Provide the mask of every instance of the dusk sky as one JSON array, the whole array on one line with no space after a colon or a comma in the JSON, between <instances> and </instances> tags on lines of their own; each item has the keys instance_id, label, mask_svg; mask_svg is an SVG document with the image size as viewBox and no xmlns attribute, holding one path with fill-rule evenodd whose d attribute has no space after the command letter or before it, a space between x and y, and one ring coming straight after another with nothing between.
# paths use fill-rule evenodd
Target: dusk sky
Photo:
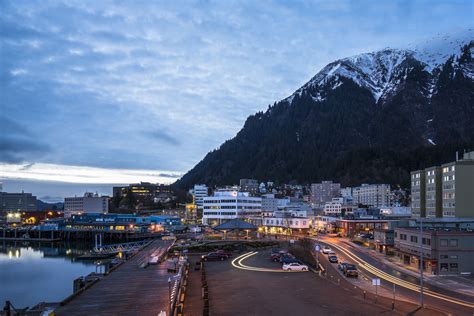
<instances>
[{"instance_id":1,"label":"dusk sky","mask_svg":"<svg viewBox=\"0 0 474 316\"><path fill-rule=\"evenodd\" d=\"M158 182L172 182L202 159L205 154L236 134L248 116L290 95L328 63L340 58L388 47L402 47L429 37L474 27L474 1L411 1L402 1L101 1L0 1L0 179L6 192L29 191L46 200L58 200L67 195L82 195L86 189L111 194L111 184L143 181Z\"/></svg>"}]
</instances>

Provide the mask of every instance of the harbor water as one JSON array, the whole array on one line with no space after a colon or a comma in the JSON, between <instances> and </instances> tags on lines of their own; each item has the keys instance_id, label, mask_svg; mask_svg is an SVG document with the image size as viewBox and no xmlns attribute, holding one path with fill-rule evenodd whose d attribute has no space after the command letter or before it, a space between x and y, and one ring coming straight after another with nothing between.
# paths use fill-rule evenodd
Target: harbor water
<instances>
[{"instance_id":1,"label":"harbor water","mask_svg":"<svg viewBox=\"0 0 474 316\"><path fill-rule=\"evenodd\" d=\"M73 282L76 278L87 275L92 272L103 272L104 267L101 262L76 260L78 257L91 249L92 245L88 244L53 242L40 243L36 242L0 242L0 303L2 308L8 299L15 308L31 307L41 302L59 302L73 293Z\"/></svg>"}]
</instances>

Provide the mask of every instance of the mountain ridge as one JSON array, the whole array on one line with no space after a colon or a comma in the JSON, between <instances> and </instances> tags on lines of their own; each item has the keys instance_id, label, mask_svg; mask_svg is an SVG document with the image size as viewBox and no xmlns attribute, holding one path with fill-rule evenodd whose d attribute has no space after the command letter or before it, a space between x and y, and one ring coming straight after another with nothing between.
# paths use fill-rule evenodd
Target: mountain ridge
<instances>
[{"instance_id":1,"label":"mountain ridge","mask_svg":"<svg viewBox=\"0 0 474 316\"><path fill-rule=\"evenodd\" d=\"M330 178L348 185L364 182L388 182L392 184L406 186L408 182L408 172L422 167L426 163L438 164L452 160L455 151L474 147L474 128L470 122L474 120L474 64L472 60L474 45L472 30L468 30L463 41L448 39L455 49L449 55L443 48L441 55L436 51L400 49L385 49L337 60L327 65L305 84L288 97L272 105L265 111L249 116L243 127L234 138L223 143L219 149L212 151L200 162L177 182L177 186L188 187L195 183L222 184L237 182L239 178L254 177L263 180L311 182Z\"/></svg>"}]
</instances>

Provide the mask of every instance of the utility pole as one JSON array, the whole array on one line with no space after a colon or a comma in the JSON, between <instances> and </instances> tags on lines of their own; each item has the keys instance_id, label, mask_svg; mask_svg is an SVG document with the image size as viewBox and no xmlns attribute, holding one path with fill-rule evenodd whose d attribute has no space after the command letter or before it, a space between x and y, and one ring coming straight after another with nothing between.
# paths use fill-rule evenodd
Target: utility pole
<instances>
[{"instance_id":1,"label":"utility pole","mask_svg":"<svg viewBox=\"0 0 474 316\"><path fill-rule=\"evenodd\" d=\"M423 241L423 227L422 216L420 216L420 305L422 309L423 307L423 262Z\"/></svg>"}]
</instances>

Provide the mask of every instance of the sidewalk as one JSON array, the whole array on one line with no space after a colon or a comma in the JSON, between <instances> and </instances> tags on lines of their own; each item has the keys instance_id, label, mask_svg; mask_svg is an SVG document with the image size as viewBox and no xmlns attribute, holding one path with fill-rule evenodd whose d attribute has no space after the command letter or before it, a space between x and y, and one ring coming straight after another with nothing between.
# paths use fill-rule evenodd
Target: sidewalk
<instances>
[{"instance_id":1,"label":"sidewalk","mask_svg":"<svg viewBox=\"0 0 474 316\"><path fill-rule=\"evenodd\" d=\"M203 308L204 306L202 296L202 291L201 270L194 270L195 266L195 263L200 261L200 255L191 255L187 258L189 258L190 265L188 279L188 287L186 292L184 312L184 315L189 316L197 316L203 315Z\"/></svg>"},{"instance_id":2,"label":"sidewalk","mask_svg":"<svg viewBox=\"0 0 474 316\"><path fill-rule=\"evenodd\" d=\"M474 277L466 277L453 275L445 276L434 275L425 273L423 276L425 282L444 289L460 292L465 295L474 296ZM363 252L382 263L394 269L417 278L419 278L420 274L418 270L414 268L408 267L398 261L396 257L391 257L368 248L349 241L343 240L352 247L356 247Z\"/></svg>"}]
</instances>

